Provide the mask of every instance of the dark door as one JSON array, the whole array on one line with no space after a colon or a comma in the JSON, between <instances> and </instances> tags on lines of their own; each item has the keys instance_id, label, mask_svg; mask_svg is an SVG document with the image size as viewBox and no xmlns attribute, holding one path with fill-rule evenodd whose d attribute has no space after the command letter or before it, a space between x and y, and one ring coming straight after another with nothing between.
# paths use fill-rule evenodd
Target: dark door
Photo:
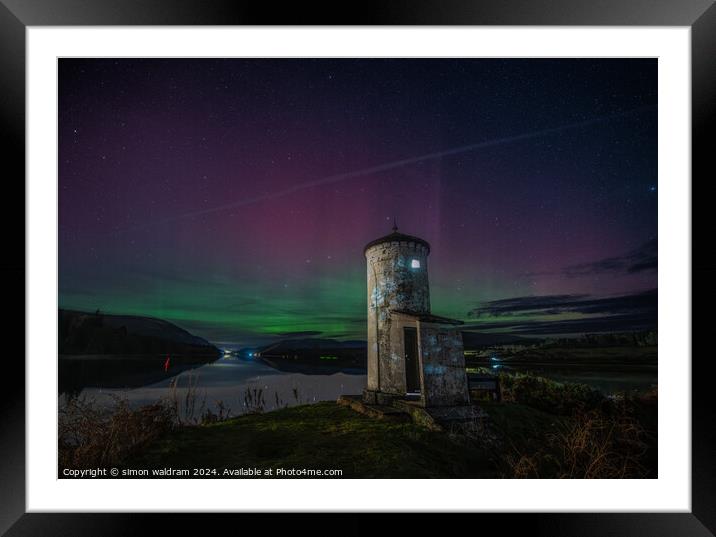
<instances>
[{"instance_id":1,"label":"dark door","mask_svg":"<svg viewBox=\"0 0 716 537\"><path fill-rule=\"evenodd\" d=\"M420 391L417 334L417 329L408 327L404 329L405 368L406 366L406 392L413 393Z\"/></svg>"}]
</instances>

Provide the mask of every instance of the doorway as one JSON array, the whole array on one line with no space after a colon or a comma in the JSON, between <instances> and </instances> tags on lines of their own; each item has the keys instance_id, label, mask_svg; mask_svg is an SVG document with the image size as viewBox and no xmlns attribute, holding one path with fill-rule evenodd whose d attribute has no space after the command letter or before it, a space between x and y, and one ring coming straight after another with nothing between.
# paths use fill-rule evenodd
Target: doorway
<instances>
[{"instance_id":1,"label":"doorway","mask_svg":"<svg viewBox=\"0 0 716 537\"><path fill-rule=\"evenodd\" d=\"M419 363L418 354L417 329L412 327L406 327L404 330L404 345L405 359L406 381L406 393L420 393Z\"/></svg>"}]
</instances>

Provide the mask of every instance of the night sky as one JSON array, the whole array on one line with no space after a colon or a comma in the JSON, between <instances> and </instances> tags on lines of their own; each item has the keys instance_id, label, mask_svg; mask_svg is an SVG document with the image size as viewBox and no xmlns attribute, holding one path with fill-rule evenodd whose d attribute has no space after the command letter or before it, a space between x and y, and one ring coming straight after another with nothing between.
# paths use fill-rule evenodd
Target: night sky
<instances>
[{"instance_id":1,"label":"night sky","mask_svg":"<svg viewBox=\"0 0 716 537\"><path fill-rule=\"evenodd\" d=\"M647 328L655 323L657 272L657 63L655 59L498 60L210 59L60 59L59 66L59 300L61 308L154 316L168 320L221 345L243 345L303 334L344 339L366 338L365 243L389 232L395 216L401 232L422 237L432 245L429 261L432 312L465 320L468 327L536 335Z\"/></svg>"}]
</instances>

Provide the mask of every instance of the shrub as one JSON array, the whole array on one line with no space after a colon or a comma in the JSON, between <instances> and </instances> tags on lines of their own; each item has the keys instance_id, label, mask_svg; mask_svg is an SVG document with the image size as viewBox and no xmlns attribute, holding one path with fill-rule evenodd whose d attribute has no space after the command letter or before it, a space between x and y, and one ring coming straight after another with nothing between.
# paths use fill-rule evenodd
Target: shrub
<instances>
[{"instance_id":1,"label":"shrub","mask_svg":"<svg viewBox=\"0 0 716 537\"><path fill-rule=\"evenodd\" d=\"M561 383L528 374L511 374L500 373L499 377L502 391L503 400L527 405L550 413L562 415L569 415L578 410L589 410L596 409L605 403L606 397L596 390L584 384Z\"/></svg>"},{"instance_id":2,"label":"shrub","mask_svg":"<svg viewBox=\"0 0 716 537\"><path fill-rule=\"evenodd\" d=\"M81 396L69 398L59 409L58 424L58 459L59 467L76 469L98 467L114 466L126 457L174 426L177 420L173 408L163 402L132 410L125 399L117 398L114 407L105 407L97 405L93 399Z\"/></svg>"},{"instance_id":3,"label":"shrub","mask_svg":"<svg viewBox=\"0 0 716 537\"><path fill-rule=\"evenodd\" d=\"M93 399L82 395L69 397L60 404L58 415L58 467L75 469L114 466L166 432L180 426L192 426L215 423L229 419L232 411L221 401L216 401L216 412L206 407L206 395L198 401L197 379L190 373L185 395L179 396L176 378L170 383L167 396L160 399L155 403L132 409L127 399L115 396L112 405L99 404Z\"/></svg>"},{"instance_id":4,"label":"shrub","mask_svg":"<svg viewBox=\"0 0 716 537\"><path fill-rule=\"evenodd\" d=\"M564 427L555 432L547 434L545 446L539 450L531 453L514 452L505 456L504 460L510 471L509 477L522 478L536 478L540 477L582 479L616 479L649 477L649 472L642 462L647 449L646 432L638 421L626 412L620 412L608 415L598 409L584 412L577 411Z\"/></svg>"}]
</instances>

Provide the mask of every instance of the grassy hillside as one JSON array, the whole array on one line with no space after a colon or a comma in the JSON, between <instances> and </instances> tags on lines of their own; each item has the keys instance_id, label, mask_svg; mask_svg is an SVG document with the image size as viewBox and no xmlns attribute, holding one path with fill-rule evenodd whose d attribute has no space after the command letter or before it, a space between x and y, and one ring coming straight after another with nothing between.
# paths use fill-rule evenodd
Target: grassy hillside
<instances>
[{"instance_id":1,"label":"grassy hillside","mask_svg":"<svg viewBox=\"0 0 716 537\"><path fill-rule=\"evenodd\" d=\"M373 419L331 402L324 403L295 407L264 414L253 414L214 424L186 427L167 434L152 443L140 454L125 461L123 468L171 468L176 469L215 468L219 478L225 469L256 468L291 469L341 469L343 478L489 478L512 477L604 477L580 474L582 469L591 465L591 457L603 450L608 461L615 456L605 452L612 448L602 442L603 423L589 421L583 422L552 414L521 404L481 403L489 416L491 427L475 436L429 431L410 422ZM563 449L575 437L586 443L584 451L572 452L575 464L566 473ZM603 471L616 472L625 459L619 456Z\"/></svg>"},{"instance_id":2,"label":"grassy hillside","mask_svg":"<svg viewBox=\"0 0 716 537\"><path fill-rule=\"evenodd\" d=\"M134 468L217 468L220 474L224 468L307 468L314 469L333 468L343 470L343 477L383 477L406 478L451 477L496 477L488 456L482 449L451 440L446 434L429 431L410 422L373 419L331 402L294 407L263 414L252 414L214 424L182 428L163 437L149 446L142 454L126 462L124 466Z\"/></svg>"}]
</instances>

